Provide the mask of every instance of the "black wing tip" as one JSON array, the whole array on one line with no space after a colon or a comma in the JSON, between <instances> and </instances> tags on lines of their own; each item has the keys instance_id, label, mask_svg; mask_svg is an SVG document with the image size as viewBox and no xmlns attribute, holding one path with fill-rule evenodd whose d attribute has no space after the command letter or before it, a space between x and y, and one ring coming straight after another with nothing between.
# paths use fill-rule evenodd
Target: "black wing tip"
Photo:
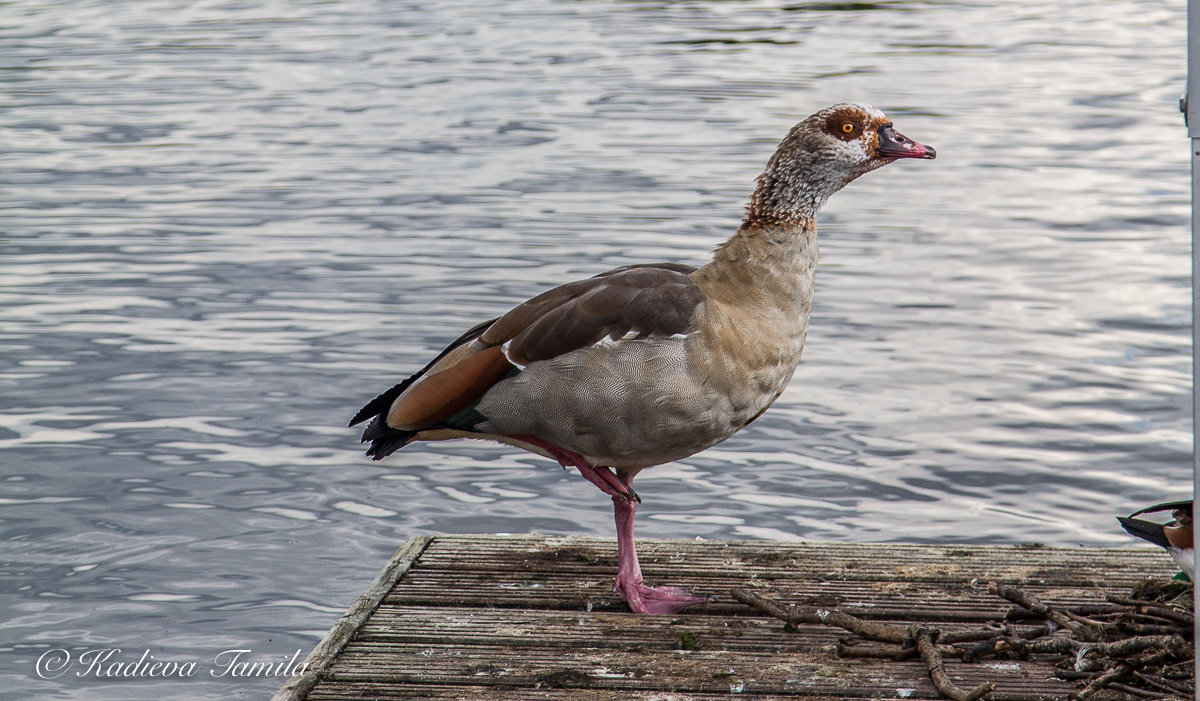
<instances>
[{"instance_id":1,"label":"black wing tip","mask_svg":"<svg viewBox=\"0 0 1200 701\"><path fill-rule=\"evenodd\" d=\"M422 369L377 396L360 409L349 422L348 426L352 427L368 419L385 414L390 408L395 399L413 382L421 377L435 364L451 351L464 343L474 340L490 327L498 319L492 319L477 324L452 342Z\"/></svg>"},{"instance_id":2,"label":"black wing tip","mask_svg":"<svg viewBox=\"0 0 1200 701\"><path fill-rule=\"evenodd\" d=\"M376 416L363 432L361 441L372 443L365 454L374 461L380 461L410 443L417 432L397 429L387 426L381 416Z\"/></svg>"},{"instance_id":3,"label":"black wing tip","mask_svg":"<svg viewBox=\"0 0 1200 701\"><path fill-rule=\"evenodd\" d=\"M375 462L380 461L407 445L411 440L413 434L404 432L405 435L401 435L375 440L365 454Z\"/></svg>"},{"instance_id":4,"label":"black wing tip","mask_svg":"<svg viewBox=\"0 0 1200 701\"><path fill-rule=\"evenodd\" d=\"M361 408L350 421L348 426L352 427L368 419L386 414L393 401L422 373L418 373L398 383L374 398Z\"/></svg>"}]
</instances>

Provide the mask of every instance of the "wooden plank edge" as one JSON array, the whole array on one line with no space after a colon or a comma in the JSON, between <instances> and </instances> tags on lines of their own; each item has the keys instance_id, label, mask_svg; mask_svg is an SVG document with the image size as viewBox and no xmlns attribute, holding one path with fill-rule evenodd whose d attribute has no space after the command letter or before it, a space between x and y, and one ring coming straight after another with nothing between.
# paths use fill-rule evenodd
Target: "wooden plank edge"
<instances>
[{"instance_id":1,"label":"wooden plank edge","mask_svg":"<svg viewBox=\"0 0 1200 701\"><path fill-rule=\"evenodd\" d=\"M271 697L271 701L303 701L361 627L372 615L392 588L409 570L434 539L432 536L414 536L407 540L394 554L387 565L309 654L297 672Z\"/></svg>"},{"instance_id":2,"label":"wooden plank edge","mask_svg":"<svg viewBox=\"0 0 1200 701\"><path fill-rule=\"evenodd\" d=\"M1092 553L1123 554L1130 551L1142 554L1161 553L1161 549L1147 545L1141 541L1118 545L1049 545L1034 543L911 542L901 541L856 541L808 539L790 540L707 538L668 538L638 536L637 544L668 546L684 544L705 548L711 546L738 548L766 548L784 550L809 547L857 550L862 548L912 550L936 550L1019 551L1035 555L1040 552L1063 553ZM607 545L616 550L616 539L612 536L561 534L534 533L471 533L441 534L436 537L441 544L473 542L490 545L495 542L549 547L575 545Z\"/></svg>"}]
</instances>

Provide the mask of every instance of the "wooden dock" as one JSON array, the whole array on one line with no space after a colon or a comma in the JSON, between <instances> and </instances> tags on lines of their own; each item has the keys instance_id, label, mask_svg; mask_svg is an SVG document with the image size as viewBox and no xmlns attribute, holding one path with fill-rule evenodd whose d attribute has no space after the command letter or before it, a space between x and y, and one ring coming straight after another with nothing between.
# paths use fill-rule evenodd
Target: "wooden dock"
<instances>
[{"instance_id":1,"label":"wooden dock","mask_svg":"<svg viewBox=\"0 0 1200 701\"><path fill-rule=\"evenodd\" d=\"M673 616L634 615L610 589L617 565L613 539L535 536L440 536L413 538L397 551L385 570L309 655L305 672L290 679L272 701L375 699L682 699L818 697L853 698L939 698L921 660L840 659L834 647L845 631L819 625L802 625L791 634L780 623L730 599L730 588L746 588L789 603L836 607L866 619L900 622L921 620L949 632L999 618L1012 606L975 584L990 581L1018 585L1052 603L1068 605L1102 602L1105 592L1123 593L1148 576L1169 577L1177 570L1160 550L1034 547L638 540L646 582L684 585L720 600ZM999 686L990 699L1065 698L1075 687L1056 678L1047 663L998 661L969 664L947 659L946 672L964 689L988 680Z\"/></svg>"}]
</instances>

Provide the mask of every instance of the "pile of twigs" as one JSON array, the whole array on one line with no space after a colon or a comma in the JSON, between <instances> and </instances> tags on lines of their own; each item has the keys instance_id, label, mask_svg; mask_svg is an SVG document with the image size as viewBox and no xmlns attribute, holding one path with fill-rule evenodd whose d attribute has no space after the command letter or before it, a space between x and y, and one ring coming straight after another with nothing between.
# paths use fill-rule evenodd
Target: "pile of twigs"
<instances>
[{"instance_id":1,"label":"pile of twigs","mask_svg":"<svg viewBox=\"0 0 1200 701\"><path fill-rule=\"evenodd\" d=\"M1195 698L1192 635L1191 586L1149 580L1130 597L1108 596L1105 603L1057 608L1016 587L993 582L986 585L987 591L1016 605L981 629L943 633L927 624L904 626L863 619L837 609L783 604L742 588L730 592L735 599L786 622L785 631L794 632L796 624L820 624L842 628L855 634L838 642L838 654L844 657L902 659L920 656L938 693L956 701L974 701L989 697L997 686L990 681L968 691L957 687L947 674L942 660L948 656L968 662L990 659L1037 659L1054 662L1058 678L1075 682L1078 690L1071 698L1088 699L1103 691L1106 698Z\"/></svg>"}]
</instances>

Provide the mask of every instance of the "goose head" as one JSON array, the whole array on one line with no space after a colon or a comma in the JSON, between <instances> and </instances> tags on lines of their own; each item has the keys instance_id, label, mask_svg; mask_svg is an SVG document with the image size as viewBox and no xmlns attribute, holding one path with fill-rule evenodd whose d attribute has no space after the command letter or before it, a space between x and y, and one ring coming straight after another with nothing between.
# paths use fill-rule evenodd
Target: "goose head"
<instances>
[{"instance_id":1,"label":"goose head","mask_svg":"<svg viewBox=\"0 0 1200 701\"><path fill-rule=\"evenodd\" d=\"M793 127L768 162L752 198L747 218L763 224L788 224L811 220L827 198L861 175L901 159L934 159L936 151L901 134L881 110L866 104L841 103L818 111Z\"/></svg>"}]
</instances>

